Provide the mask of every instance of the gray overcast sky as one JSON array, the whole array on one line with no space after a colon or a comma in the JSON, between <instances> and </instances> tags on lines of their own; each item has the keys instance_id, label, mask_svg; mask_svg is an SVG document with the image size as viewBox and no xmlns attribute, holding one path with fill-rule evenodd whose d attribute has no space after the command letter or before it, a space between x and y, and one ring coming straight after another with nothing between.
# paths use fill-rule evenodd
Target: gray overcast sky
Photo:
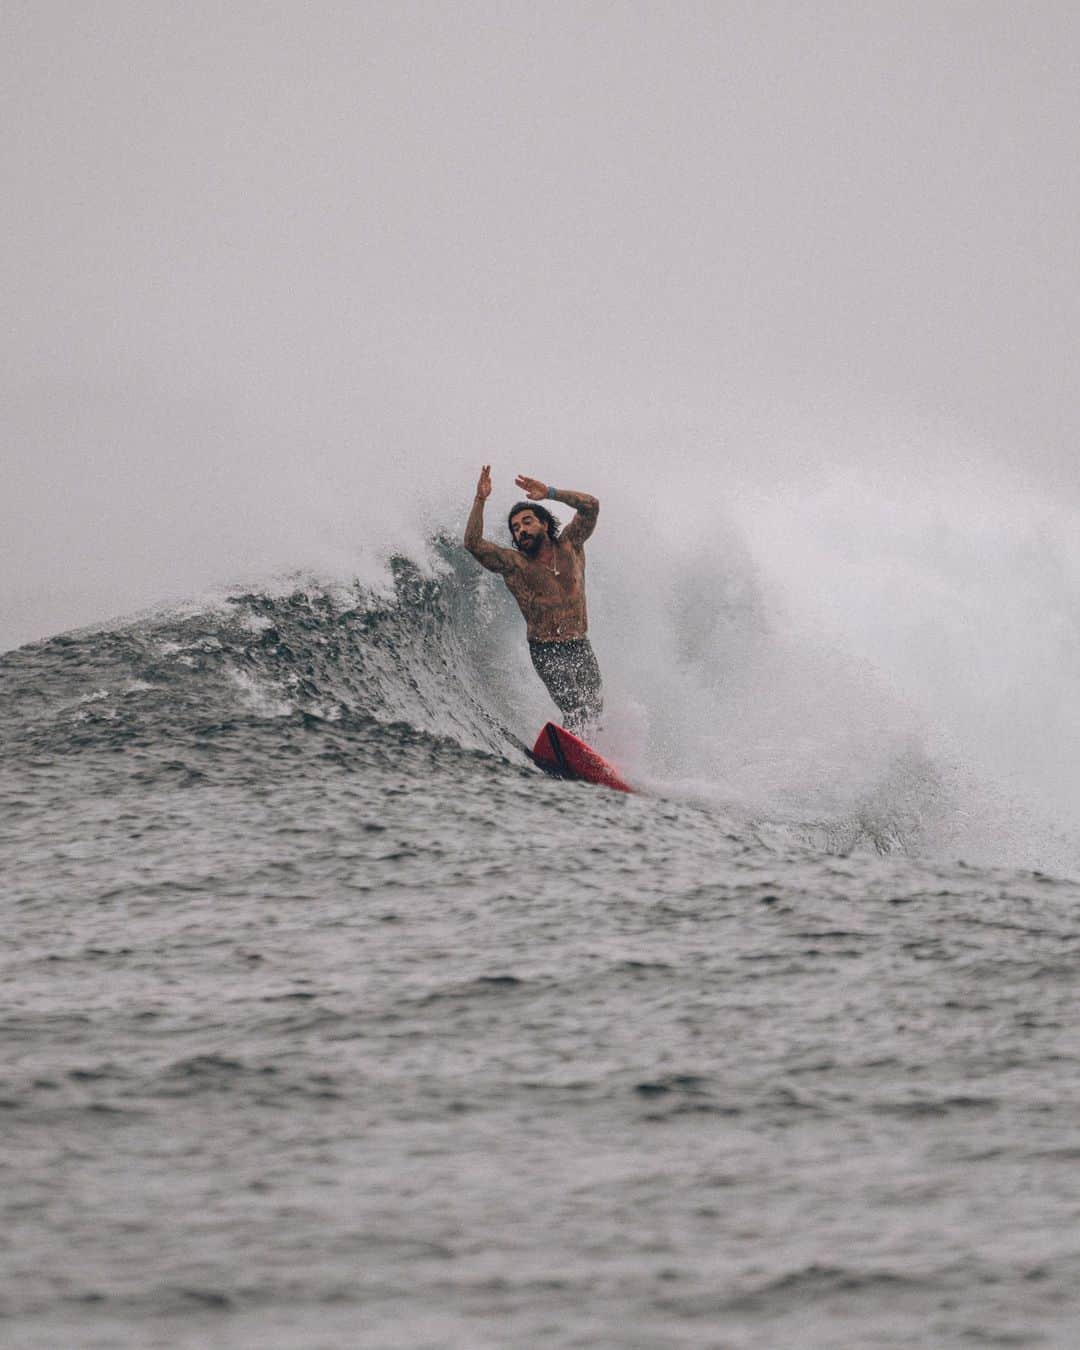
<instances>
[{"instance_id":1,"label":"gray overcast sky","mask_svg":"<svg viewBox=\"0 0 1080 1350\"><path fill-rule=\"evenodd\" d=\"M1076 500L1079 175L1080 5L1048 2L804 3L282 3L6 0L1 19L4 481L0 645L222 579L237 568L312 563L331 539L347 556L350 521L407 510L402 497L468 496L479 459L568 481L576 465L621 466L639 486L655 480L661 451L702 472L717 462L765 476L862 457L871 469L895 453L881 426L928 425L1064 498Z\"/></svg>"}]
</instances>

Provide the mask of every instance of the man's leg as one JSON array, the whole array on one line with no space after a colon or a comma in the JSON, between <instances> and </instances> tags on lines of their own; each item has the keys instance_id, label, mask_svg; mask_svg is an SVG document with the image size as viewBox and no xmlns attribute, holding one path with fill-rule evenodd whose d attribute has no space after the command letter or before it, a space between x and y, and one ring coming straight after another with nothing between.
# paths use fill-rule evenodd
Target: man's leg
<instances>
[{"instance_id":1,"label":"man's leg","mask_svg":"<svg viewBox=\"0 0 1080 1350\"><path fill-rule=\"evenodd\" d=\"M576 734L597 723L603 709L602 680L594 652L587 638L548 643L530 642L529 647L534 666L563 716L565 726Z\"/></svg>"}]
</instances>

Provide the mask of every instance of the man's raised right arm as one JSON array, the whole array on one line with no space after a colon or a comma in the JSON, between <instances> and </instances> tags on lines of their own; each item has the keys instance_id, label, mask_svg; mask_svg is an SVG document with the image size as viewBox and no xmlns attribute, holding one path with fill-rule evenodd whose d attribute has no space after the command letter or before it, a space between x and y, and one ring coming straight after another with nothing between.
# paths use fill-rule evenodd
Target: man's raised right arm
<instances>
[{"instance_id":1,"label":"man's raised right arm","mask_svg":"<svg viewBox=\"0 0 1080 1350\"><path fill-rule=\"evenodd\" d=\"M464 544L467 550L487 569L504 575L513 570L517 562L517 555L510 549L501 547L482 537L484 504L491 491L490 466L483 466L474 500L465 529Z\"/></svg>"}]
</instances>

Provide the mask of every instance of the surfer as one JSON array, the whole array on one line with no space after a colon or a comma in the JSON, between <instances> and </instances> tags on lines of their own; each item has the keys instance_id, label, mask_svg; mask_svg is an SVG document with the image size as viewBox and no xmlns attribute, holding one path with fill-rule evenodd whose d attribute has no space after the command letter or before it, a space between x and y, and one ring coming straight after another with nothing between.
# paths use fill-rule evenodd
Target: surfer
<instances>
[{"instance_id":1,"label":"surfer","mask_svg":"<svg viewBox=\"0 0 1080 1350\"><path fill-rule=\"evenodd\" d=\"M514 480L529 500L516 503L507 517L513 547L500 546L482 537L484 505L491 492L490 466L483 466L464 536L465 547L486 569L501 575L526 620L529 650L533 665L563 715L567 729L577 733L596 723L602 711L602 684L599 668L587 634L584 544L595 528L599 510L599 500L587 494L553 488L536 479L521 474ZM537 504L546 498L573 507L576 514L564 530L547 508Z\"/></svg>"}]
</instances>

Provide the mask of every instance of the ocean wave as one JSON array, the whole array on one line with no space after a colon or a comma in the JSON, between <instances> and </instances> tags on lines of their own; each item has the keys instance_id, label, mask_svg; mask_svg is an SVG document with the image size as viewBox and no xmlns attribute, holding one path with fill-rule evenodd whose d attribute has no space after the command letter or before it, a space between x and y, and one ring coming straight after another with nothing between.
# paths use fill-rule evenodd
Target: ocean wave
<instances>
[{"instance_id":1,"label":"ocean wave","mask_svg":"<svg viewBox=\"0 0 1080 1350\"><path fill-rule=\"evenodd\" d=\"M435 540L436 566L427 568L401 555L389 559L390 590L298 578L290 589L237 592L200 612L175 611L118 625L57 636L0 656L0 686L4 694L0 716L6 740L32 752L61 753L89 745L147 741L265 721L299 716L332 722L370 720L454 740L464 748L505 752L508 721L514 720L512 689L498 645L500 612L448 540Z\"/></svg>"},{"instance_id":2,"label":"ocean wave","mask_svg":"<svg viewBox=\"0 0 1080 1350\"><path fill-rule=\"evenodd\" d=\"M112 625L67 633L0 655L0 734L24 768L90 750L127 751L143 784L193 785L234 775L253 781L297 752L296 730L317 725L325 732L319 754L358 766L357 737L408 776L419 745L437 755L465 753L517 758L553 710L530 668L519 616L509 595L445 533L433 537L421 561L398 552L387 559L383 585L301 577ZM770 848L796 843L827 854L960 849L973 818L986 837L986 810L975 813L959 800L958 781L926 748L908 713L892 723L878 690L829 653L796 650L788 634L774 632L750 568L739 585L699 566L688 572L698 590L686 594L686 566L677 559L669 577L652 576L644 594L628 591L626 578L596 569L598 639L609 713L599 747L653 795L699 804ZM15 770L3 796L20 801ZM637 609L640 622L628 626L614 617Z\"/></svg>"}]
</instances>

